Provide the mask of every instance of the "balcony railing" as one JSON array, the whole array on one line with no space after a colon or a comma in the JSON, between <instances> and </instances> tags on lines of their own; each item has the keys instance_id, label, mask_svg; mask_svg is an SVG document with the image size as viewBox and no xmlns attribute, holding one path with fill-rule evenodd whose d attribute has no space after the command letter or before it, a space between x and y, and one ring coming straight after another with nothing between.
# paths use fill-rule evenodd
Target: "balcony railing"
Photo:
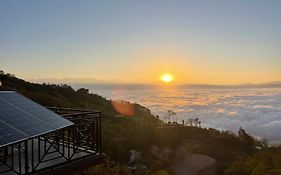
<instances>
[{"instance_id":1,"label":"balcony railing","mask_svg":"<svg viewBox=\"0 0 281 175\"><path fill-rule=\"evenodd\" d=\"M74 123L74 125L63 128L47 133L6 145L0 148L0 174L31 174L40 171L57 167L61 165L65 165L76 160L85 158L86 157L93 157L101 155L101 113L99 112L79 109L61 108L49 107L49 109L55 112Z\"/></svg>"}]
</instances>

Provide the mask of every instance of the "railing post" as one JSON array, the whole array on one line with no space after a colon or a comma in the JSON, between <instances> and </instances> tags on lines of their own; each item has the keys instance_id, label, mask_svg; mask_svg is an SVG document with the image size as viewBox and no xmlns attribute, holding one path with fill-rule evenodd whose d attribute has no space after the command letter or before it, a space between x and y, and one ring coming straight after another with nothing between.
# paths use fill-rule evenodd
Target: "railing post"
<instances>
[{"instance_id":1,"label":"railing post","mask_svg":"<svg viewBox=\"0 0 281 175\"><path fill-rule=\"evenodd\" d=\"M29 169L28 154L28 141L27 139L24 143L25 147L24 145L25 149L25 174L28 174Z\"/></svg>"},{"instance_id":2,"label":"railing post","mask_svg":"<svg viewBox=\"0 0 281 175\"><path fill-rule=\"evenodd\" d=\"M98 133L99 136L98 141L99 139L98 144L99 142L99 147L98 152L101 153L101 148L102 150L101 145L101 140L102 138L101 133L102 135L101 126L101 112L99 112L99 116L98 119L99 117L98 122L99 120L98 125L98 129L99 135Z\"/></svg>"},{"instance_id":3,"label":"railing post","mask_svg":"<svg viewBox=\"0 0 281 175\"><path fill-rule=\"evenodd\" d=\"M19 141L18 146L18 159L19 163L18 161L19 170L19 174L22 174L22 166L21 162L22 164L21 157L21 144Z\"/></svg>"}]
</instances>

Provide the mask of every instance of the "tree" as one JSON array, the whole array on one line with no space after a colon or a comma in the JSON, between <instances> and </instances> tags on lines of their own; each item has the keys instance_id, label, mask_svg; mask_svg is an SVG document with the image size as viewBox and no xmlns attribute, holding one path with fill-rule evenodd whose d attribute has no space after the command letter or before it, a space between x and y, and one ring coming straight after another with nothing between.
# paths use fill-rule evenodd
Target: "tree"
<instances>
[{"instance_id":1,"label":"tree","mask_svg":"<svg viewBox=\"0 0 281 175\"><path fill-rule=\"evenodd\" d=\"M225 175L248 175L252 174L249 172L251 172L249 168L243 163L245 162L237 161L233 163L230 168L225 171Z\"/></svg>"},{"instance_id":2,"label":"tree","mask_svg":"<svg viewBox=\"0 0 281 175\"><path fill-rule=\"evenodd\" d=\"M171 117L176 115L176 113L174 111L168 110L168 112L164 114L164 118L163 116L164 120L165 121L168 123L172 122L171 121ZM174 119L173 117L173 121L174 123Z\"/></svg>"},{"instance_id":3,"label":"tree","mask_svg":"<svg viewBox=\"0 0 281 175\"><path fill-rule=\"evenodd\" d=\"M88 95L89 93L89 89L83 88L81 88L77 90L78 93L84 95Z\"/></svg>"}]
</instances>

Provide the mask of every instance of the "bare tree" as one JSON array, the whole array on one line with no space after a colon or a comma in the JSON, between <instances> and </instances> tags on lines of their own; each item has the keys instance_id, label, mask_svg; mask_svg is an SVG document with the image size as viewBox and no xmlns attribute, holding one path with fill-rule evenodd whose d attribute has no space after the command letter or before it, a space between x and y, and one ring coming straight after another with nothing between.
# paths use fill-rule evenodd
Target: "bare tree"
<instances>
[{"instance_id":1,"label":"bare tree","mask_svg":"<svg viewBox=\"0 0 281 175\"><path fill-rule=\"evenodd\" d=\"M191 118L187 120L189 121L188 122L190 126L193 126L193 119Z\"/></svg>"},{"instance_id":2,"label":"bare tree","mask_svg":"<svg viewBox=\"0 0 281 175\"><path fill-rule=\"evenodd\" d=\"M168 110L168 112L164 114L163 119L164 117L164 120L166 123L170 123L171 121L171 117L174 117L172 118L173 122L175 121L175 117L176 113L174 111Z\"/></svg>"},{"instance_id":3,"label":"bare tree","mask_svg":"<svg viewBox=\"0 0 281 175\"><path fill-rule=\"evenodd\" d=\"M189 120L188 118L188 122L190 126L199 127L201 128L201 122L198 117L194 119L190 118Z\"/></svg>"},{"instance_id":4,"label":"bare tree","mask_svg":"<svg viewBox=\"0 0 281 175\"><path fill-rule=\"evenodd\" d=\"M198 117L194 119L193 120L195 127L198 127L199 118Z\"/></svg>"}]
</instances>

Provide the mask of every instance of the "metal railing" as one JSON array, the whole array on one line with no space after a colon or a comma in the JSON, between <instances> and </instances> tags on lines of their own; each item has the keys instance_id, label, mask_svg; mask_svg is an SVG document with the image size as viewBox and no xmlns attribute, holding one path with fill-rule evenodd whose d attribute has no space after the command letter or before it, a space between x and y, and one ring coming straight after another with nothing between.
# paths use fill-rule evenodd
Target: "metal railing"
<instances>
[{"instance_id":1,"label":"metal railing","mask_svg":"<svg viewBox=\"0 0 281 175\"><path fill-rule=\"evenodd\" d=\"M99 112L79 109L61 108L47 108L59 114L63 117L73 122L73 125L63 128L31 138L30 138L1 147L0 148L0 174L13 174L31 174L42 169L51 168L87 156L93 156L101 154L101 113Z\"/></svg>"}]
</instances>

